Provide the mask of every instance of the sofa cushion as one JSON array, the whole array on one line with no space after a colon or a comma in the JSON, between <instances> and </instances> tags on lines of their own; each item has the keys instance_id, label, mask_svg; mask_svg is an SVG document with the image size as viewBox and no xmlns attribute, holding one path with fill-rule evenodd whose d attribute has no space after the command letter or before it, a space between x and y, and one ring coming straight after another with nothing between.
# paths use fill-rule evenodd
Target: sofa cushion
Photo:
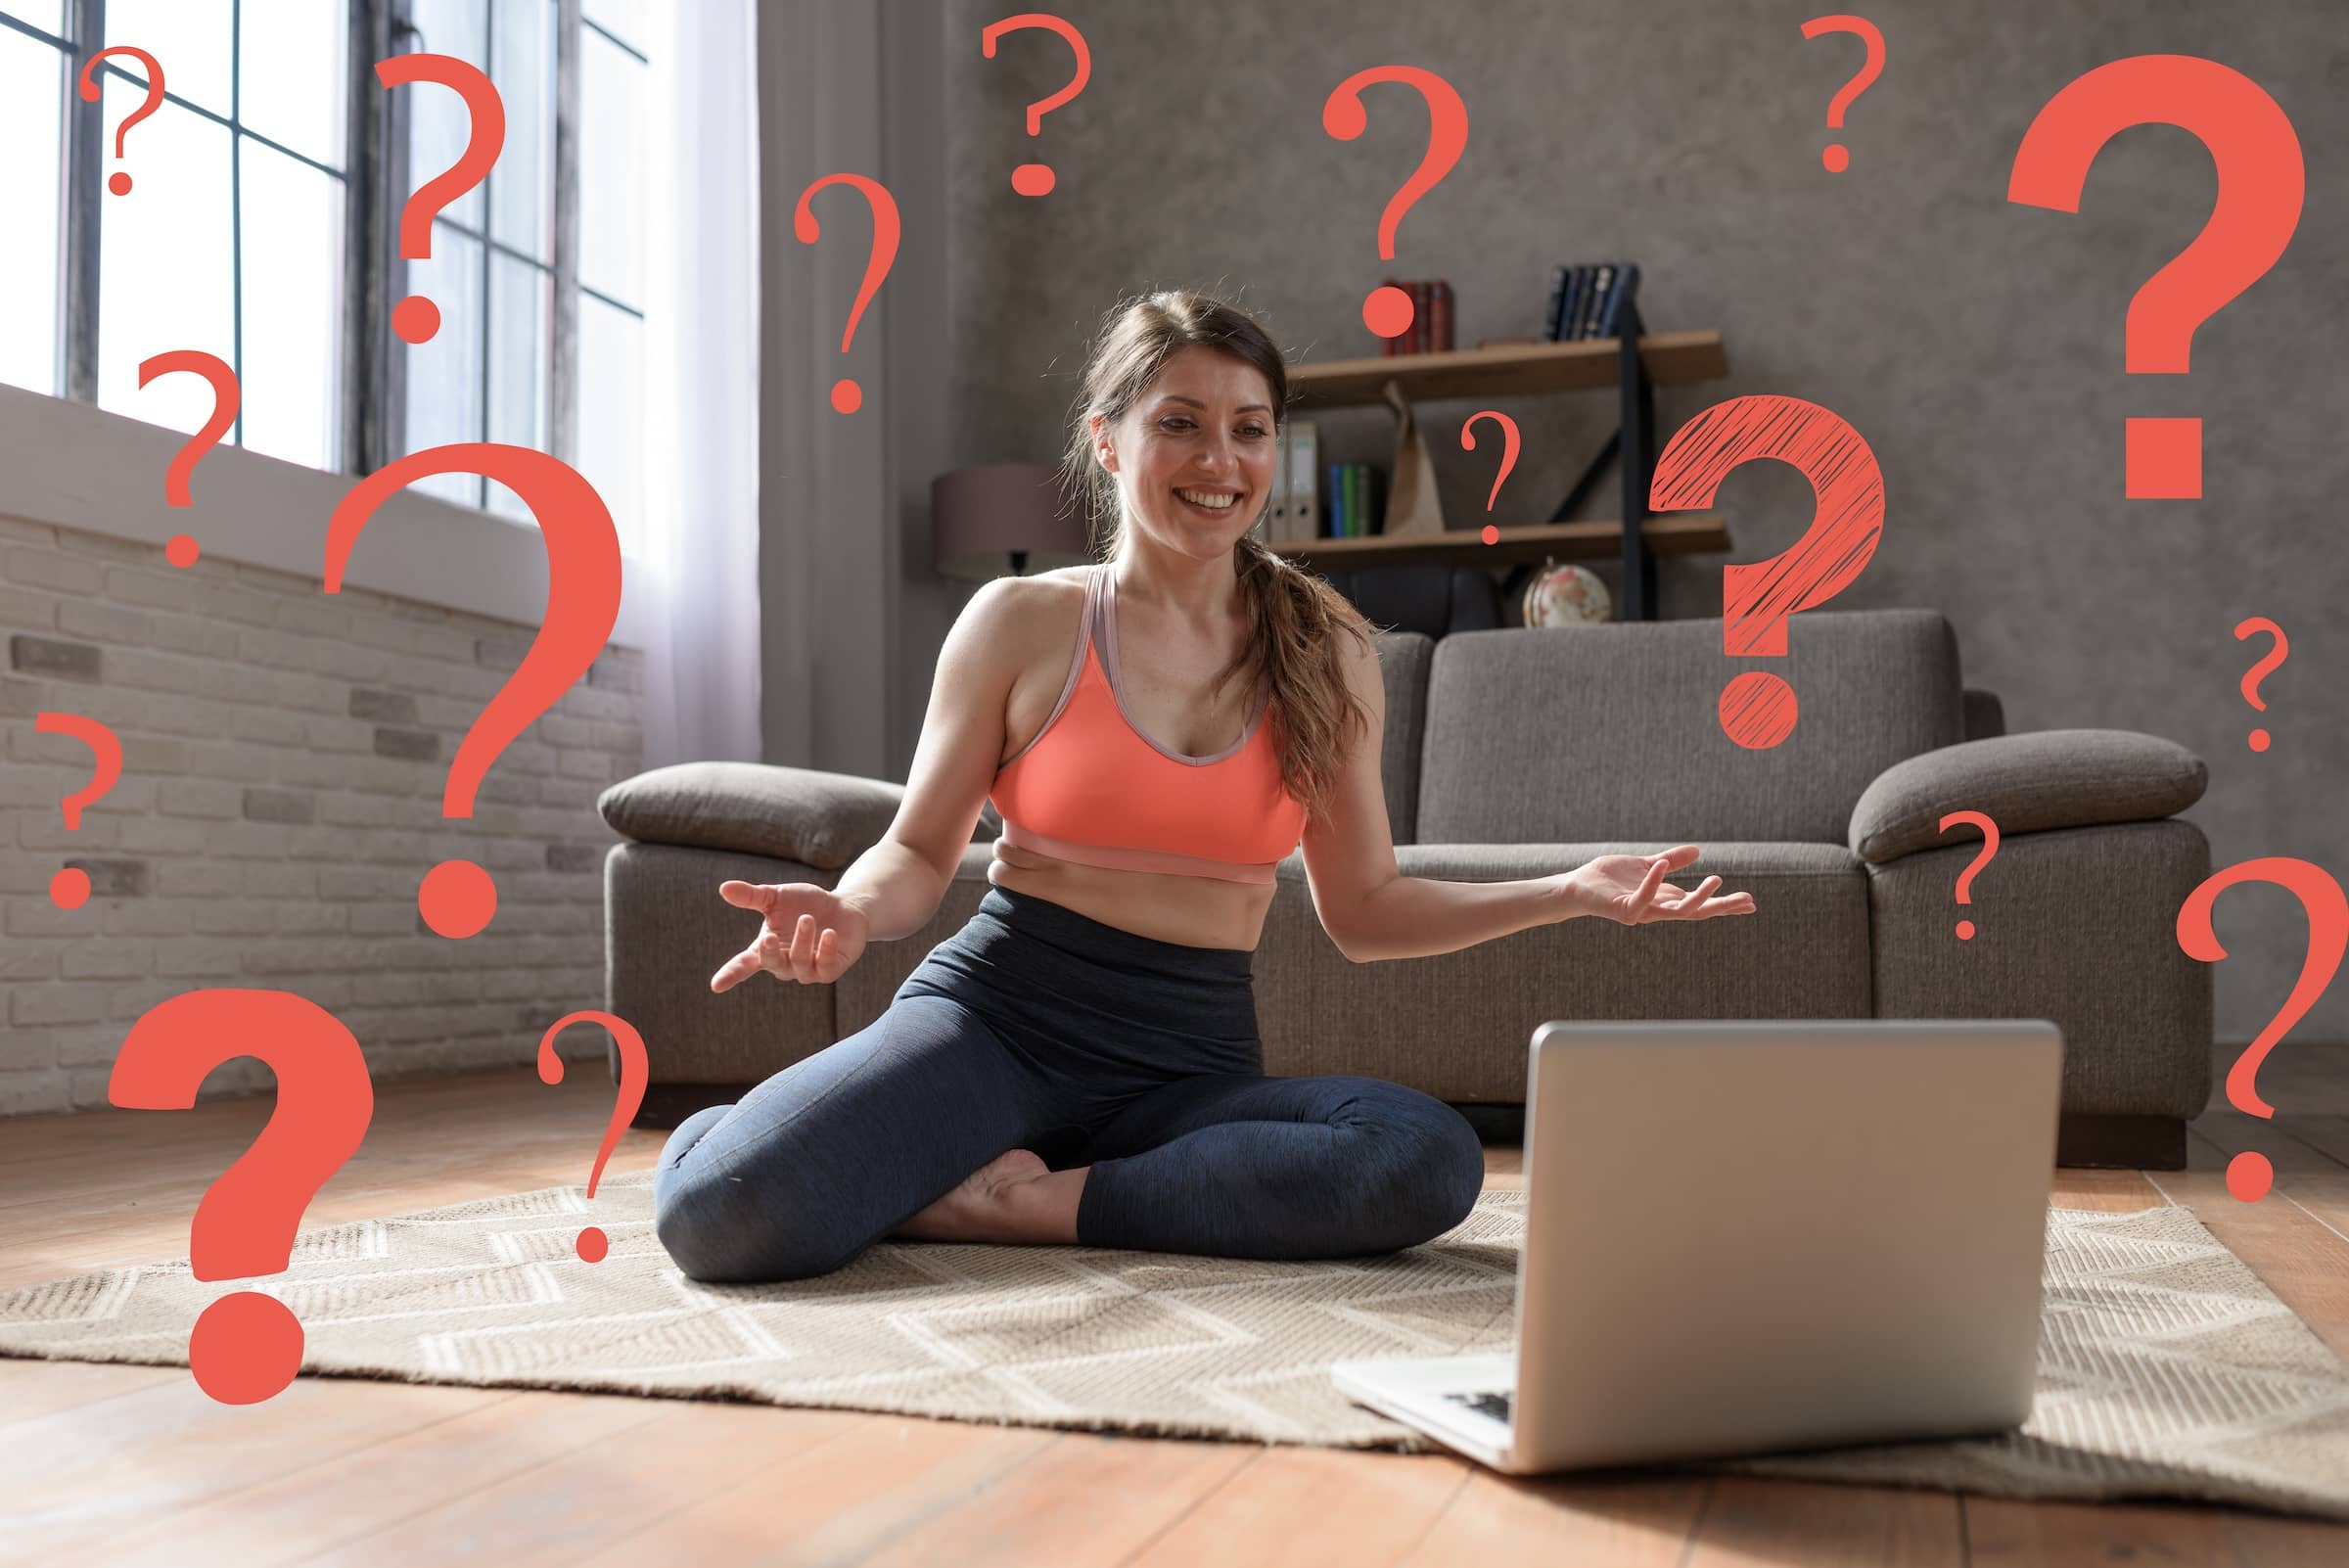
<instances>
[{"instance_id":1,"label":"sofa cushion","mask_svg":"<svg viewBox=\"0 0 2349 1568\"><path fill-rule=\"evenodd\" d=\"M598 809L612 829L639 842L698 847L769 855L830 870L842 869L884 836L895 817L905 787L893 782L829 771L771 764L712 761L673 764L645 771L609 787L598 797Z\"/></svg>"},{"instance_id":2,"label":"sofa cushion","mask_svg":"<svg viewBox=\"0 0 2349 1568\"><path fill-rule=\"evenodd\" d=\"M1384 714L1381 741L1381 779L1393 844L1415 843L1419 763L1426 709L1426 687L1434 640L1422 632L1391 629L1379 632L1375 639L1381 663Z\"/></svg>"},{"instance_id":3,"label":"sofa cushion","mask_svg":"<svg viewBox=\"0 0 2349 1568\"><path fill-rule=\"evenodd\" d=\"M1978 826L1954 824L1946 835L1939 826L1945 815L1958 810L1979 810L1995 822L2002 835L2164 818L2190 807L2206 790L2208 766L2191 751L2174 741L2137 732L2102 729L2033 731L1961 743L1911 758L1886 769L1864 793L1852 811L1848 842L1852 852L1870 863L1882 863L1920 850L1980 843Z\"/></svg>"}]
</instances>

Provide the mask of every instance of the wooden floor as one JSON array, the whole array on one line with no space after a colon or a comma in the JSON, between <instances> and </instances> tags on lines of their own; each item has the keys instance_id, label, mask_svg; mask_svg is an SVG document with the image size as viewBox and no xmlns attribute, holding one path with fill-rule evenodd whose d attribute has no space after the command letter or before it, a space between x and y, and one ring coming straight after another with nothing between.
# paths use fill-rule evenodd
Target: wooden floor
<instances>
[{"instance_id":1,"label":"wooden floor","mask_svg":"<svg viewBox=\"0 0 2349 1568\"><path fill-rule=\"evenodd\" d=\"M1449 1456L1134 1438L777 1407L305 1377L260 1406L221 1407L195 1389L186 1368L0 1360L0 1561L203 1564L729 1564L1306 1565L1575 1564L1768 1565L2338 1564L2349 1560L2349 1528L2221 1507L2027 1504L1942 1493L1712 1477L1507 1480ZM2053 1172L2053 1202L2111 1211L2184 1202L2338 1354L2349 1357L2349 1049L2289 1042L2260 1070L2273 1123L2219 1107L2196 1123L2187 1173ZM111 1110L0 1122L0 1288L185 1253L195 1201L259 1130L273 1102L265 1096L163 1115ZM381 1086L366 1142L304 1211L304 1228L586 1178L613 1102L601 1072L576 1069L553 1087L530 1070ZM2220 1175L2231 1152L2255 1145L2276 1161L2278 1190L2256 1206L2230 1198ZM666 1134L628 1132L605 1169L610 1176L649 1168ZM1494 1150L1490 1181L1514 1183L1515 1152Z\"/></svg>"}]
</instances>

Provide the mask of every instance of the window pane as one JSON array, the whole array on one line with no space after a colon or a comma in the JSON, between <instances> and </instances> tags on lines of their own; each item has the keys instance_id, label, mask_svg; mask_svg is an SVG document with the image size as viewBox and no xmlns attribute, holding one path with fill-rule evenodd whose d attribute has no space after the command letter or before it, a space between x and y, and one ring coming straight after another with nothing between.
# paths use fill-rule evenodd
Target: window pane
<instances>
[{"instance_id":1,"label":"window pane","mask_svg":"<svg viewBox=\"0 0 2349 1568\"><path fill-rule=\"evenodd\" d=\"M488 439L546 451L548 444L548 396L552 300L552 273L495 253L491 257ZM531 515L519 496L493 481L488 485L488 508L521 519Z\"/></svg>"},{"instance_id":2,"label":"window pane","mask_svg":"<svg viewBox=\"0 0 2349 1568\"><path fill-rule=\"evenodd\" d=\"M204 349L234 365L229 130L167 101L136 129L129 143L135 186L127 196L98 195L101 219L99 405L148 422L193 432L210 415L215 395L203 377L186 373L161 376L143 391L137 383L140 362L169 349ZM110 126L144 101L145 90L110 77L100 106Z\"/></svg>"},{"instance_id":3,"label":"window pane","mask_svg":"<svg viewBox=\"0 0 2349 1568\"><path fill-rule=\"evenodd\" d=\"M582 16L640 53L648 53L648 23L643 0L584 0Z\"/></svg>"},{"instance_id":4,"label":"window pane","mask_svg":"<svg viewBox=\"0 0 2349 1568\"><path fill-rule=\"evenodd\" d=\"M58 37L64 37L64 14L65 0L6 0L0 8L16 18Z\"/></svg>"},{"instance_id":5,"label":"window pane","mask_svg":"<svg viewBox=\"0 0 2349 1568\"><path fill-rule=\"evenodd\" d=\"M242 37L239 65L241 79L240 123L333 167L344 168L347 7L316 0L241 0L237 15ZM162 62L170 80L170 62Z\"/></svg>"},{"instance_id":6,"label":"window pane","mask_svg":"<svg viewBox=\"0 0 2349 1568\"><path fill-rule=\"evenodd\" d=\"M231 0L108 0L105 15L105 45L133 44L154 56L163 72L167 92L226 118L231 113ZM141 143L162 127L160 115L136 125L125 143L126 163L135 177L140 173ZM113 109L111 89L108 95L106 149L112 168L113 131L120 120ZM107 68L122 68L143 78L143 68L129 56L110 57ZM143 88L129 101L132 109L143 99Z\"/></svg>"},{"instance_id":7,"label":"window pane","mask_svg":"<svg viewBox=\"0 0 2349 1568\"><path fill-rule=\"evenodd\" d=\"M494 79L507 115L507 133L501 157L488 178L492 235L502 243L551 265L555 80L555 7L546 0L495 0Z\"/></svg>"},{"instance_id":8,"label":"window pane","mask_svg":"<svg viewBox=\"0 0 2349 1568\"><path fill-rule=\"evenodd\" d=\"M9 213L12 231L0 251L0 381L55 395L61 276L58 248L62 178L60 123L66 58L62 51L9 30L0 30L0 146L10 150L0 161L0 212Z\"/></svg>"},{"instance_id":9,"label":"window pane","mask_svg":"<svg viewBox=\"0 0 2349 1568\"><path fill-rule=\"evenodd\" d=\"M592 297L582 296L579 302L578 471L593 485L612 514L624 555L641 555L643 438L642 397L644 322Z\"/></svg>"},{"instance_id":10,"label":"window pane","mask_svg":"<svg viewBox=\"0 0 2349 1568\"><path fill-rule=\"evenodd\" d=\"M644 98L646 66L593 31L583 29L581 102L581 281L584 286L632 306L642 305L642 248Z\"/></svg>"},{"instance_id":11,"label":"window pane","mask_svg":"<svg viewBox=\"0 0 2349 1568\"><path fill-rule=\"evenodd\" d=\"M396 194L395 212L413 192L453 165L463 153L470 137L470 116L461 97L451 88L428 81L389 90L403 95L410 117L409 165L406 190ZM422 36L412 39L401 52L450 54L487 70L484 0L412 0L413 19ZM483 198L479 185L440 210L442 215L479 233L483 222Z\"/></svg>"},{"instance_id":12,"label":"window pane","mask_svg":"<svg viewBox=\"0 0 2349 1568\"><path fill-rule=\"evenodd\" d=\"M483 440L482 374L483 329L481 291L482 244L451 231L445 224L436 224L433 258L408 263L409 292L424 294L438 304L442 322L437 334L423 345L403 346L406 382L406 446L412 452L451 442ZM456 473L421 481L413 487L469 505L481 505L481 479Z\"/></svg>"},{"instance_id":13,"label":"window pane","mask_svg":"<svg viewBox=\"0 0 2349 1568\"><path fill-rule=\"evenodd\" d=\"M345 192L342 181L249 139L242 153L242 212L245 313L243 331L243 443L250 448L314 468L333 469L339 405L340 321Z\"/></svg>"}]
</instances>

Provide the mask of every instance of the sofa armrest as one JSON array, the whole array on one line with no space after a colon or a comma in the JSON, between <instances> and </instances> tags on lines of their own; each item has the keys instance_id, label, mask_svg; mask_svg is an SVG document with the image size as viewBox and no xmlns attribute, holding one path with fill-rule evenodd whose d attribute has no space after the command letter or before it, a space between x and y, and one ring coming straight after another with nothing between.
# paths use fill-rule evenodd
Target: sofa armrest
<instances>
[{"instance_id":1,"label":"sofa armrest","mask_svg":"<svg viewBox=\"0 0 2349 1568\"><path fill-rule=\"evenodd\" d=\"M2003 835L2169 817L2192 805L2206 789L2208 768L2201 759L2179 743L2138 732L2101 729L2030 731L1956 744L1911 757L1884 770L1864 791L1851 815L1848 844L1864 861L1879 864L1921 850L1947 847L1955 841L1938 826L1947 813L1969 808L1990 815Z\"/></svg>"},{"instance_id":2,"label":"sofa armrest","mask_svg":"<svg viewBox=\"0 0 2349 1568\"><path fill-rule=\"evenodd\" d=\"M828 870L841 870L884 836L895 818L905 786L891 781L794 766L709 760L653 768L608 787L598 798L597 807L610 828L635 841L762 854Z\"/></svg>"}]
</instances>

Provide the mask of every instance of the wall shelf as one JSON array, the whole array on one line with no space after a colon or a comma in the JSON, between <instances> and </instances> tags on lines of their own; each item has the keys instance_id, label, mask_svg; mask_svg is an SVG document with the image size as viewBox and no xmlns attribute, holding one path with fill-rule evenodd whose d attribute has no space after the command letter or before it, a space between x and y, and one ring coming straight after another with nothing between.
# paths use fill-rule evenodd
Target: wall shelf
<instances>
[{"instance_id":1,"label":"wall shelf","mask_svg":"<svg viewBox=\"0 0 2349 1568\"><path fill-rule=\"evenodd\" d=\"M1375 535L1268 543L1270 551L1318 573L1395 564L1438 562L1470 566L1508 566L1546 559L1590 560L1620 555L1624 531L1620 520L1538 524L1498 529L1496 543L1484 544L1480 530L1449 530L1441 534ZM1653 554L1689 554L1728 550L1731 541L1720 513L1676 512L1649 517L1640 525L1640 538Z\"/></svg>"},{"instance_id":2,"label":"wall shelf","mask_svg":"<svg viewBox=\"0 0 2349 1568\"><path fill-rule=\"evenodd\" d=\"M1288 370L1289 384L1298 405L1332 407L1378 403L1389 381L1398 384L1407 399L1463 398L1491 399L1618 386L1623 355L1620 338L1560 343L1541 342L1294 365ZM1647 380L1656 385L1680 385L1726 377L1728 368L1719 330L1641 335L1637 345Z\"/></svg>"}]
</instances>

